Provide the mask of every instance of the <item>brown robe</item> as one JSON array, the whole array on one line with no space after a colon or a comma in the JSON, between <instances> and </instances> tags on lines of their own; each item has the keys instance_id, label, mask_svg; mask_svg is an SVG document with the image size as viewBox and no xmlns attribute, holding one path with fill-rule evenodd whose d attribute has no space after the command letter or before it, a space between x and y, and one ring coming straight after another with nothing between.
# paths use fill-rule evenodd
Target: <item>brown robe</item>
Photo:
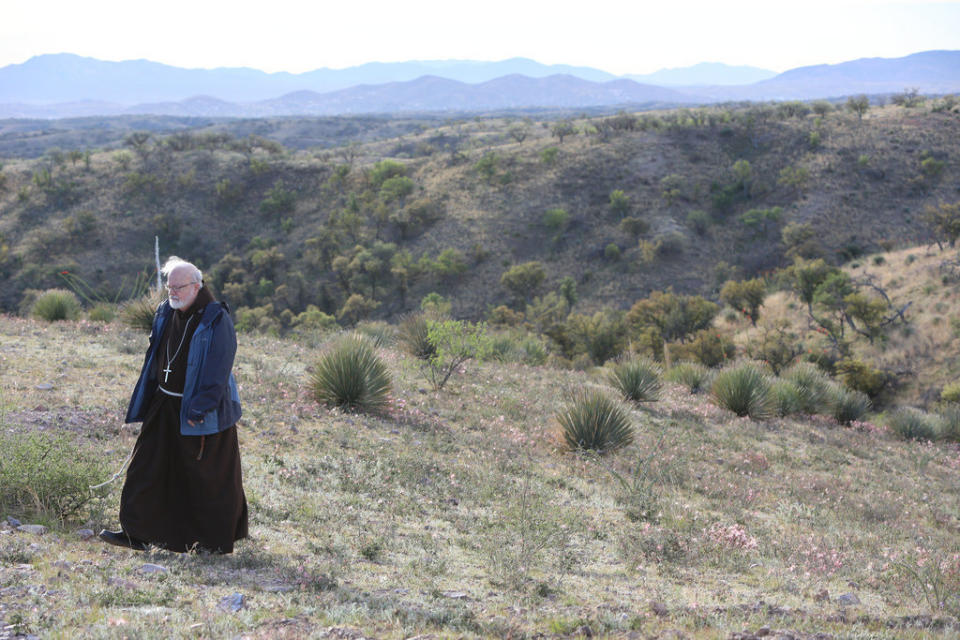
<instances>
[{"instance_id":1,"label":"brown robe","mask_svg":"<svg viewBox=\"0 0 960 640\"><path fill-rule=\"evenodd\" d=\"M216 434L204 436L183 436L180 432L180 399L157 390L153 396L136 443L121 496L120 520L123 530L131 537L176 552L196 550L224 553L232 552L235 541L246 537L248 533L247 505L244 494L236 425ZM206 288L202 288L189 310L173 312L158 349L156 379L164 381L164 368L171 369L163 388L178 393L183 392L189 343L205 307L213 298ZM184 344L178 354L176 346Z\"/></svg>"}]
</instances>

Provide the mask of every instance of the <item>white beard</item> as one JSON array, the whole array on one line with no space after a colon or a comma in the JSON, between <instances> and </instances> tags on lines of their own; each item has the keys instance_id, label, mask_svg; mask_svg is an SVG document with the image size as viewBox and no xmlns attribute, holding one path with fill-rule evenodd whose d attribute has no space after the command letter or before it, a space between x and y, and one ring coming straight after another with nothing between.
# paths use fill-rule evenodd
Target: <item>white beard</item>
<instances>
[{"instance_id":1,"label":"white beard","mask_svg":"<svg viewBox=\"0 0 960 640\"><path fill-rule=\"evenodd\" d=\"M168 303L172 309L177 310L184 308L184 303L182 300L178 301L173 300L172 298L168 298Z\"/></svg>"}]
</instances>

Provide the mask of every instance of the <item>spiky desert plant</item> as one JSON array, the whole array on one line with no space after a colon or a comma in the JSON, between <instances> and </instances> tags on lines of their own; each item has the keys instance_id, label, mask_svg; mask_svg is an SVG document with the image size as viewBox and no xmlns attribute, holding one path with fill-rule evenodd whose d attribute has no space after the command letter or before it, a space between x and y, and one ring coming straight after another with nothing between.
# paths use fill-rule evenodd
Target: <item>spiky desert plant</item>
<instances>
[{"instance_id":1,"label":"spiky desert plant","mask_svg":"<svg viewBox=\"0 0 960 640\"><path fill-rule=\"evenodd\" d=\"M314 397L319 403L356 411L371 412L386 406L391 386L391 380L388 370L369 339L359 334L349 334L338 339L316 364L311 379L311 387Z\"/></svg>"},{"instance_id":2,"label":"spiky desert plant","mask_svg":"<svg viewBox=\"0 0 960 640\"><path fill-rule=\"evenodd\" d=\"M832 415L840 425L849 425L854 421L859 420L869 411L872 405L869 396L863 392L849 389L838 384L832 384L828 392L829 397L828 402L832 410Z\"/></svg>"},{"instance_id":3,"label":"spiky desert plant","mask_svg":"<svg viewBox=\"0 0 960 640\"><path fill-rule=\"evenodd\" d=\"M816 365L810 362L798 362L787 369L781 374L782 378L794 384L797 394L797 411L808 414L824 413L829 412L831 408L829 391L831 386L831 381L828 375Z\"/></svg>"},{"instance_id":4,"label":"spiky desert plant","mask_svg":"<svg viewBox=\"0 0 960 640\"><path fill-rule=\"evenodd\" d=\"M711 386L711 393L716 403L740 416L748 416L754 419L762 419L770 416L773 411L773 402L768 375L761 366L753 362L742 362L717 373Z\"/></svg>"},{"instance_id":5,"label":"spiky desert plant","mask_svg":"<svg viewBox=\"0 0 960 640\"><path fill-rule=\"evenodd\" d=\"M794 414L799 412L801 403L800 393L796 384L791 381L782 379L777 379L771 385L771 394L775 413L782 417Z\"/></svg>"},{"instance_id":6,"label":"spiky desert plant","mask_svg":"<svg viewBox=\"0 0 960 640\"><path fill-rule=\"evenodd\" d=\"M81 308L79 300L73 292L63 289L50 289L41 294L34 303L31 309L31 314L36 317L50 322L75 319L79 317Z\"/></svg>"},{"instance_id":7,"label":"spiky desert plant","mask_svg":"<svg viewBox=\"0 0 960 640\"><path fill-rule=\"evenodd\" d=\"M662 368L653 361L647 358L639 358L618 363L608 375L608 380L626 399L636 403L651 402L658 400L661 387Z\"/></svg>"},{"instance_id":8,"label":"spiky desert plant","mask_svg":"<svg viewBox=\"0 0 960 640\"><path fill-rule=\"evenodd\" d=\"M952 402L942 407L939 412L940 418L940 423L937 435L938 439L949 442L960 442L960 406Z\"/></svg>"},{"instance_id":9,"label":"spiky desert plant","mask_svg":"<svg viewBox=\"0 0 960 640\"><path fill-rule=\"evenodd\" d=\"M582 390L575 393L570 404L555 416L562 428L565 443L573 450L592 450L603 454L613 451L629 444L633 441L633 431L628 412L621 404L609 398L598 390Z\"/></svg>"},{"instance_id":10,"label":"spiky desert plant","mask_svg":"<svg viewBox=\"0 0 960 640\"><path fill-rule=\"evenodd\" d=\"M356 332L361 334L370 339L376 348L383 348L393 345L397 337L395 328L387 323L380 321L365 321L357 324Z\"/></svg>"},{"instance_id":11,"label":"spiky desert plant","mask_svg":"<svg viewBox=\"0 0 960 640\"><path fill-rule=\"evenodd\" d=\"M912 440L932 440L936 438L938 430L938 422L937 417L915 408L909 407L902 407L897 409L888 416L887 425L891 431L905 439Z\"/></svg>"},{"instance_id":12,"label":"spiky desert plant","mask_svg":"<svg viewBox=\"0 0 960 640\"><path fill-rule=\"evenodd\" d=\"M664 378L668 381L680 384L688 388L691 393L699 393L708 387L711 380L712 374L711 370L707 367L700 363L686 362L680 362L671 367L665 374Z\"/></svg>"},{"instance_id":13,"label":"spiky desert plant","mask_svg":"<svg viewBox=\"0 0 960 640\"><path fill-rule=\"evenodd\" d=\"M89 320L93 322L110 323L115 319L117 312L117 306L107 302L100 302L96 304L89 310L87 315Z\"/></svg>"},{"instance_id":14,"label":"spiky desert plant","mask_svg":"<svg viewBox=\"0 0 960 640\"><path fill-rule=\"evenodd\" d=\"M413 313L405 316L401 319L397 329L399 342L408 353L421 360L428 360L436 355L436 346L429 340L429 323L424 313Z\"/></svg>"},{"instance_id":15,"label":"spiky desert plant","mask_svg":"<svg viewBox=\"0 0 960 640\"><path fill-rule=\"evenodd\" d=\"M164 298L164 293L154 291L129 301L122 307L120 316L123 323L132 328L146 331L150 331L157 308Z\"/></svg>"}]
</instances>

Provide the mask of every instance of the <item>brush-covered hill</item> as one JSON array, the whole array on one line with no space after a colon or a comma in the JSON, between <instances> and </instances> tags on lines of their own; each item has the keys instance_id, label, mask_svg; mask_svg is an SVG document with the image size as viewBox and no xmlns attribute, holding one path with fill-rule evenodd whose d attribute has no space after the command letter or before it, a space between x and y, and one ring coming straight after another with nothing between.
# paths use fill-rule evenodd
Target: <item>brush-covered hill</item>
<instances>
[{"instance_id":1,"label":"brush-covered hill","mask_svg":"<svg viewBox=\"0 0 960 640\"><path fill-rule=\"evenodd\" d=\"M309 395L309 372L331 337L291 340L241 335L236 368L246 412L239 430L251 534L230 556L124 551L84 537L102 527L115 527L120 480L60 521L53 513L70 506L52 496L87 494L86 483L102 482L123 463L137 432L120 423L147 336L119 324L47 323L0 315L0 439L0 516L0 629L9 637L105 637L398 638L402 637L843 638L911 639L956 637L960 612L958 453L956 445L903 441L869 417L846 428L825 417L740 418L681 386L665 383L658 400L627 409L634 442L606 456L574 454L563 446L556 417L576 391L595 388L613 397L604 371L578 372L491 362L469 362L441 392L429 389L420 362L397 348L384 331L379 352L392 380L391 402L382 414L353 414L322 408Z\"/></svg>"},{"instance_id":2,"label":"brush-covered hill","mask_svg":"<svg viewBox=\"0 0 960 640\"><path fill-rule=\"evenodd\" d=\"M627 309L635 300L661 288L713 297L727 277L744 278L789 264L795 255L837 262L878 249L914 245L931 237L924 220L925 207L956 201L960 169L954 156L960 121L953 102L946 98L867 110L862 116L827 103L752 105L541 122L522 118L483 118L422 127L415 133L323 150L294 152L262 137L183 131L167 136L132 133L121 150L60 149L41 158L6 160L0 175L0 309L16 310L26 290L62 285L60 271L70 271L111 297L139 271L152 269L155 235L162 253L195 259L234 308L260 308L265 315L299 314L310 305L347 323L360 318L393 318L416 307L432 291L450 300L455 315L477 319L498 305L522 306L572 278L580 310ZM512 267L532 262L542 267L542 276L505 287L500 278Z\"/></svg>"}]
</instances>

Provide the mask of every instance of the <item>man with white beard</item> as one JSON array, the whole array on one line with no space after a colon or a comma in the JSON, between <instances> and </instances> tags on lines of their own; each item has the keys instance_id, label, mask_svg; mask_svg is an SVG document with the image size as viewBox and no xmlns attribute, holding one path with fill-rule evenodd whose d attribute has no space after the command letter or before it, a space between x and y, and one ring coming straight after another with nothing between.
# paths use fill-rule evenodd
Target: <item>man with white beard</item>
<instances>
[{"instance_id":1,"label":"man with white beard","mask_svg":"<svg viewBox=\"0 0 960 640\"><path fill-rule=\"evenodd\" d=\"M160 271L167 279L168 299L157 308L142 370L129 405L126 422L144 422L133 453L122 492L119 515L121 531L101 531L101 540L140 551L151 545L177 552L198 551L232 553L234 542L247 536L247 508L243 486L236 427L242 411L232 370L236 347L236 334L226 305L215 301L196 266L173 255Z\"/></svg>"}]
</instances>

